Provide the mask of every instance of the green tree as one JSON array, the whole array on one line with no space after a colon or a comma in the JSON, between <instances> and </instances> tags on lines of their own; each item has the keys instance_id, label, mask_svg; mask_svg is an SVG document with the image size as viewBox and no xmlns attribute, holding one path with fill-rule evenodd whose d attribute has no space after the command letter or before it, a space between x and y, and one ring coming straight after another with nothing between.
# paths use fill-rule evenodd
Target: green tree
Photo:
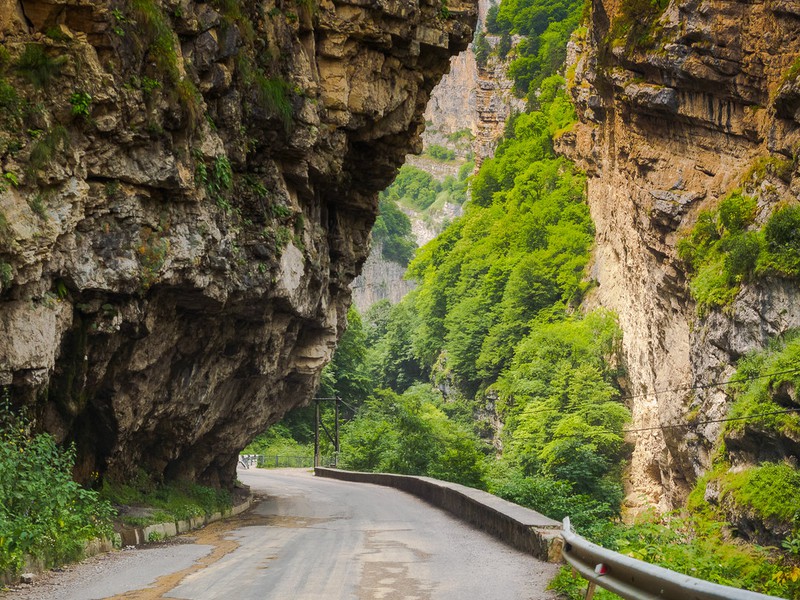
<instances>
[{"instance_id":1,"label":"green tree","mask_svg":"<svg viewBox=\"0 0 800 600\"><path fill-rule=\"evenodd\" d=\"M319 393L326 397L332 397L337 395L352 404L360 404L369 396L373 388L373 382L364 368L367 354L366 341L366 336L361 318L354 306L348 310L348 326L341 338L335 352L332 360L325 368Z\"/></svg>"},{"instance_id":2,"label":"green tree","mask_svg":"<svg viewBox=\"0 0 800 600\"><path fill-rule=\"evenodd\" d=\"M413 236L411 222L408 217L388 195L383 195L379 202L379 214L372 231L373 240L382 245L382 255L384 259L395 262L405 267L412 258L417 247L416 242Z\"/></svg>"}]
</instances>

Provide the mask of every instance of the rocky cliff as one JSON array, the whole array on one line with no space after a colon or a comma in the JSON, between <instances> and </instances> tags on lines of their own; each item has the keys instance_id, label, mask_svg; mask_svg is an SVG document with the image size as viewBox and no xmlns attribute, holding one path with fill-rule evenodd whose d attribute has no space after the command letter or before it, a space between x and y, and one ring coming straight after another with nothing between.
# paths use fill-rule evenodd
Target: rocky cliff
<instances>
[{"instance_id":1,"label":"rocky cliff","mask_svg":"<svg viewBox=\"0 0 800 600\"><path fill-rule=\"evenodd\" d=\"M700 211L714 206L735 187L757 199L756 228L776 206L797 203L796 150L800 140L797 68L800 51L800 12L795 3L772 0L764 2L674 0L662 3L627 0L593 0L589 27L571 42L568 75L581 123L558 141L559 149L579 162L589 172L588 197L598 236L592 272L598 284L593 301L617 310L624 333L624 347L635 428L630 503L653 502L666 509L682 501L697 477L709 467L722 424L709 422L725 417L731 401L725 387L712 384L729 379L736 360L752 349L763 347L771 338L800 325L800 286L794 281L767 276L743 284L730 305L699 313L687 285L687 270L676 250L677 241L695 222ZM748 459L758 463L757 450Z\"/></svg>"},{"instance_id":2,"label":"rocky cliff","mask_svg":"<svg viewBox=\"0 0 800 600\"><path fill-rule=\"evenodd\" d=\"M374 304L384 299L394 304L398 303L407 293L414 289L414 282L404 279L406 267L395 262L385 259L382 255L382 244L373 242L370 253L364 264L360 275L354 279L351 286L353 303L359 312L363 314Z\"/></svg>"},{"instance_id":3,"label":"rocky cliff","mask_svg":"<svg viewBox=\"0 0 800 600\"><path fill-rule=\"evenodd\" d=\"M0 201L0 385L8 387L13 404L27 406L41 428L78 447L77 477L99 472L121 479L141 468L160 476L231 484L238 450L288 409L308 400L345 324L351 282L366 257L379 191L388 184L407 153L418 149L427 99L451 60L471 39L477 6L470 2L427 0L218 1L172 0L1 0L0 5L0 79L2 190Z\"/></svg>"}]
</instances>

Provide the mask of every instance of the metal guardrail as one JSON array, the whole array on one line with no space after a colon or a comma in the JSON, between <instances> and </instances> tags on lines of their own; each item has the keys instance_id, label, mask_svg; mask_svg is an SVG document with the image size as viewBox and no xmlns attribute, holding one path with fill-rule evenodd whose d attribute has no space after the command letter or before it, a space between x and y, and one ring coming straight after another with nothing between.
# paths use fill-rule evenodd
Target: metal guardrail
<instances>
[{"instance_id":1,"label":"metal guardrail","mask_svg":"<svg viewBox=\"0 0 800 600\"><path fill-rule=\"evenodd\" d=\"M776 597L725 586L692 577L611 551L593 543L572 532L569 519L567 516L563 522L562 536L564 540L562 554L567 563L589 582L585 600L591 600L597 585L629 600L757 600L772 599Z\"/></svg>"}]
</instances>

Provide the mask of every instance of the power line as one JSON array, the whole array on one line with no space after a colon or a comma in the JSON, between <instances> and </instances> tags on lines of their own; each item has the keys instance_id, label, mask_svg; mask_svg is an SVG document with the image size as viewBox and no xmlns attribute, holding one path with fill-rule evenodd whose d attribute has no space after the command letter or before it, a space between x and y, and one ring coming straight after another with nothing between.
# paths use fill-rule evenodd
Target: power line
<instances>
[{"instance_id":1,"label":"power line","mask_svg":"<svg viewBox=\"0 0 800 600\"><path fill-rule=\"evenodd\" d=\"M794 373L800 373L800 367L788 370L776 372L767 374L718 382L713 382L705 384L700 384L696 386L688 386L666 390L656 391L633 395L617 397L617 400L624 400L637 398L651 395L696 389L703 389L728 385L735 383L742 383L759 379L767 378L779 375ZM536 413L553 412L563 412L564 408L540 408L535 411Z\"/></svg>"},{"instance_id":2,"label":"power line","mask_svg":"<svg viewBox=\"0 0 800 600\"><path fill-rule=\"evenodd\" d=\"M632 433L677 428L689 428L708 424L735 421L746 421L759 419L764 417L799 412L800 408L788 409L740 417L730 417L718 419L712 419L699 422L663 425L639 428L623 429L620 433ZM765 374L728 380L720 382L714 382L665 390L620 397L619 400L631 399L655 394L698 389L704 389L745 382L787 374L800 373L800 366L792 369ZM553 412L563 412L564 408L542 408L535 411L536 413Z\"/></svg>"},{"instance_id":3,"label":"power line","mask_svg":"<svg viewBox=\"0 0 800 600\"><path fill-rule=\"evenodd\" d=\"M670 389L658 390L625 396L621 396L619 400L627 400L632 399L665 393L673 393L683 391L689 391L717 387L772 377L774 376L787 374L800 373L800 366L795 368L783 371L743 378L731 379L725 381L694 385L695 386L686 386Z\"/></svg>"},{"instance_id":4,"label":"power line","mask_svg":"<svg viewBox=\"0 0 800 600\"><path fill-rule=\"evenodd\" d=\"M764 417L782 414L793 413L800 411L800 408L792 408L783 410L740 417L733 417L717 419L713 419L700 422L668 425L661 425L657 426L622 430L622 433L631 433L676 428L686 428L715 423L734 421L742 421L753 420Z\"/></svg>"}]
</instances>

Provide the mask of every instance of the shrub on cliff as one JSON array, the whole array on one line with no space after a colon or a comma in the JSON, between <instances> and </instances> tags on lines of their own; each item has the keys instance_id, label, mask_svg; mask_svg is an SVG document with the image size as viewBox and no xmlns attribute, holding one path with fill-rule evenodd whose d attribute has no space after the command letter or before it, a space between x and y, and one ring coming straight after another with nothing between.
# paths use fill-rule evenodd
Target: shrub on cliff
<instances>
[{"instance_id":1,"label":"shrub on cliff","mask_svg":"<svg viewBox=\"0 0 800 600\"><path fill-rule=\"evenodd\" d=\"M783 206L775 211L766 224L764 230L764 236L766 244L766 251L763 261L764 268L786 275L794 277L800 277L800 205Z\"/></svg>"},{"instance_id":2,"label":"shrub on cliff","mask_svg":"<svg viewBox=\"0 0 800 600\"><path fill-rule=\"evenodd\" d=\"M708 309L729 305L736 297L742 285L759 278L774 276L786 278L800 278L800 205L779 206L775 209L762 227L755 226L757 203L755 198L745 195L739 190L733 190L716 209L700 212L695 226L678 242L678 255L687 265L690 275L690 289L702 315Z\"/></svg>"},{"instance_id":3,"label":"shrub on cliff","mask_svg":"<svg viewBox=\"0 0 800 600\"><path fill-rule=\"evenodd\" d=\"M100 500L97 492L83 488L71 478L75 457L74 448L60 448L49 434L32 434L30 421L11 410L8 398L4 396L0 409L0 572L17 572L24 567L26 556L34 557L51 566L79 558L88 539L112 535L111 520L113 512L109 503Z\"/></svg>"}]
</instances>

